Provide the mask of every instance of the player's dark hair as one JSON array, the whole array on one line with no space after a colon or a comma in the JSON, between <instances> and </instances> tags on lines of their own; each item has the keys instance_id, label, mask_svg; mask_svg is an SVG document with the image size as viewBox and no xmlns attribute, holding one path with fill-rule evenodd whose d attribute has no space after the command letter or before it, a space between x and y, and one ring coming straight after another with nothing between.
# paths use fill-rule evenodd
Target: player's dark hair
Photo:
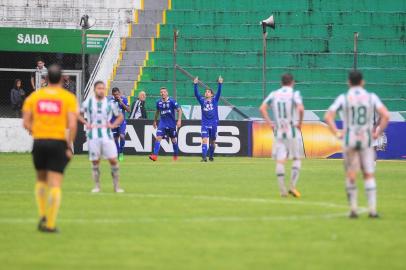
<instances>
[{"instance_id":1,"label":"player's dark hair","mask_svg":"<svg viewBox=\"0 0 406 270\"><path fill-rule=\"evenodd\" d=\"M36 60L36 63L41 62L45 63L45 62L42 58L38 57Z\"/></svg>"},{"instance_id":2,"label":"player's dark hair","mask_svg":"<svg viewBox=\"0 0 406 270\"><path fill-rule=\"evenodd\" d=\"M104 86L104 82L100 80L99 80L95 82L94 85L94 90L99 84L103 84Z\"/></svg>"},{"instance_id":3,"label":"player's dark hair","mask_svg":"<svg viewBox=\"0 0 406 270\"><path fill-rule=\"evenodd\" d=\"M207 87L206 92L207 90L211 92L212 95L214 95L214 91L212 89L208 88Z\"/></svg>"},{"instance_id":4,"label":"player's dark hair","mask_svg":"<svg viewBox=\"0 0 406 270\"><path fill-rule=\"evenodd\" d=\"M292 84L294 80L293 75L289 73L286 73L282 75L281 80L281 84L284 86L290 85Z\"/></svg>"},{"instance_id":5,"label":"player's dark hair","mask_svg":"<svg viewBox=\"0 0 406 270\"><path fill-rule=\"evenodd\" d=\"M60 65L56 64L52 64L48 69L48 79L49 83L53 84L57 84L61 81L62 75L62 70Z\"/></svg>"},{"instance_id":6,"label":"player's dark hair","mask_svg":"<svg viewBox=\"0 0 406 270\"><path fill-rule=\"evenodd\" d=\"M161 87L160 90L164 90L163 89L167 90L167 88L165 87Z\"/></svg>"},{"instance_id":7,"label":"player's dark hair","mask_svg":"<svg viewBox=\"0 0 406 270\"><path fill-rule=\"evenodd\" d=\"M113 94L120 91L118 87L114 87L113 86L112 91Z\"/></svg>"},{"instance_id":8,"label":"player's dark hair","mask_svg":"<svg viewBox=\"0 0 406 270\"><path fill-rule=\"evenodd\" d=\"M361 72L356 70L354 70L349 72L348 78L350 85L355 86L361 85L362 79L363 81L363 76Z\"/></svg>"}]
</instances>

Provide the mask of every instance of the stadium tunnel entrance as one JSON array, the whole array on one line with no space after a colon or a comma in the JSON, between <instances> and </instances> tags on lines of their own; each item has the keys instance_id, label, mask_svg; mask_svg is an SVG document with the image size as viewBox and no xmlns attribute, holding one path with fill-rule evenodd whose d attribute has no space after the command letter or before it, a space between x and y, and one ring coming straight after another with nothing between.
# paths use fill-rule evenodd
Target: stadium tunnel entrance
<instances>
[{"instance_id":1,"label":"stadium tunnel entrance","mask_svg":"<svg viewBox=\"0 0 406 270\"><path fill-rule=\"evenodd\" d=\"M11 101L11 90L14 88L15 80L20 79L22 83L22 88L25 93L23 98L25 98L34 91L31 82L32 75L35 77L35 71L38 60L42 60L46 67L52 64L56 63L62 66L63 69L71 71L68 73L70 82L70 91L76 93L80 93L80 84L77 77L72 71L77 71L80 75L81 71L81 54L63 53L24 52L4 52L0 52L0 59L2 59L2 63L0 67L0 117L9 118L19 117L20 115L13 110L13 105ZM85 56L86 78L88 78L92 72L99 56L95 54L86 54Z\"/></svg>"}]
</instances>

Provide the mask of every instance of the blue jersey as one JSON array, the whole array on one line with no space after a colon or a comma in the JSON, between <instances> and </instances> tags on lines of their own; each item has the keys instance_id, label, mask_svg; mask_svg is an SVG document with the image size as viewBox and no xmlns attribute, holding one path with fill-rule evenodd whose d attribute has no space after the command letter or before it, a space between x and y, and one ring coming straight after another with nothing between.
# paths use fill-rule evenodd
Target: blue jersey
<instances>
[{"instance_id":1,"label":"blue jersey","mask_svg":"<svg viewBox=\"0 0 406 270\"><path fill-rule=\"evenodd\" d=\"M218 104L221 94L222 83L221 85L219 82L217 92L213 98L209 100L201 96L198 89L198 85L194 83L194 92L195 96L200 104L201 108L202 116L202 126L214 126L218 125L219 120L218 113Z\"/></svg>"},{"instance_id":2,"label":"blue jersey","mask_svg":"<svg viewBox=\"0 0 406 270\"><path fill-rule=\"evenodd\" d=\"M115 103L119 109L119 112L123 113L124 119L122 123L123 124L127 123L126 122L126 112L125 108L121 105L119 101L117 100L112 96L108 96L108 99ZM128 101L127 97L123 96L121 96L121 98L123 102L127 107L128 105ZM111 122L114 122L116 118L114 115L111 120Z\"/></svg>"},{"instance_id":3,"label":"blue jersey","mask_svg":"<svg viewBox=\"0 0 406 270\"><path fill-rule=\"evenodd\" d=\"M160 115L159 128L176 128L176 117L175 112L179 110L179 106L177 102L173 99L169 97L166 102L161 99L156 102L156 109L159 113Z\"/></svg>"}]
</instances>

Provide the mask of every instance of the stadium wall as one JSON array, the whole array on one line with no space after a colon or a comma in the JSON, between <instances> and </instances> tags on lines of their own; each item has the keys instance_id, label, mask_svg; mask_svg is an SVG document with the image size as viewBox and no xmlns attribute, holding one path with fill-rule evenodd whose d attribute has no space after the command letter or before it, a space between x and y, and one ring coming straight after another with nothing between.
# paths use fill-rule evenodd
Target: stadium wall
<instances>
[{"instance_id":1,"label":"stadium wall","mask_svg":"<svg viewBox=\"0 0 406 270\"><path fill-rule=\"evenodd\" d=\"M272 152L273 136L271 129L263 122L259 121L222 121L219 130L217 154L227 156L239 156L270 157ZM330 134L323 121L305 121L300 138L302 145L302 153L308 158L342 158L340 141ZM22 126L22 119L0 118L0 152L30 152L32 148L32 138ZM125 153L131 155L146 155L152 151L155 133L150 120L127 120L127 132ZM406 142L401 134L406 134L406 122L400 122L390 122L384 136L379 139L378 159L406 159ZM184 120L179 132L179 145L182 155L200 155L200 120ZM84 128L80 125L75 147L75 154L87 153L87 146ZM172 148L168 141L162 144L161 154L171 154ZM339 120L337 124L339 128L342 124Z\"/></svg>"},{"instance_id":2,"label":"stadium wall","mask_svg":"<svg viewBox=\"0 0 406 270\"><path fill-rule=\"evenodd\" d=\"M222 121L218 129L217 146L216 153L221 155L242 156L250 156L251 151L250 146L251 139L249 135L251 127L251 121ZM126 154L142 155L151 154L155 137L155 133L152 120L127 120L127 130L125 150ZM196 120L184 120L181 127L178 131L178 144L181 155L199 155L201 152L201 141L200 134L201 128L200 121ZM75 145L75 153L82 153L87 152L86 136L84 131L83 124L77 129L80 130ZM163 140L161 144L161 155L170 154L173 152L171 142Z\"/></svg>"},{"instance_id":3,"label":"stadium wall","mask_svg":"<svg viewBox=\"0 0 406 270\"><path fill-rule=\"evenodd\" d=\"M269 126L262 121L227 121L222 121L219 126L216 153L223 156L237 156L270 157L272 152L273 138L273 133ZM301 141L301 153L307 158L341 158L341 143L329 131L326 124L320 121L305 121L299 138ZM145 155L152 152L155 135L155 131L152 125L152 120L127 120L127 129L125 153L131 155ZM406 142L401 135L406 133L406 122L391 122L384 135L379 140L379 146L378 157L381 159L402 159L406 158ZM178 130L179 136L179 148L182 155L200 155L201 151L200 126L200 121L196 120L183 120L182 127ZM87 153L87 147L85 133L83 126L80 126L77 140L75 144L75 153ZM163 141L160 155L170 155L172 152L171 142ZM341 122L337 121L338 126L341 126Z\"/></svg>"},{"instance_id":4,"label":"stadium wall","mask_svg":"<svg viewBox=\"0 0 406 270\"><path fill-rule=\"evenodd\" d=\"M0 118L0 152L27 152L31 151L33 139L29 134L23 127L22 123L22 119L6 118Z\"/></svg>"}]
</instances>

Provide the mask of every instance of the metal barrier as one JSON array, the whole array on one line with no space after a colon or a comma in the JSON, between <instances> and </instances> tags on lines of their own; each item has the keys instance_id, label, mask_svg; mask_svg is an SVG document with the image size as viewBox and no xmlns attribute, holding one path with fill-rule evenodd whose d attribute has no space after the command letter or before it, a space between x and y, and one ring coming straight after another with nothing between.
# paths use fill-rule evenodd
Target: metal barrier
<instances>
[{"instance_id":1,"label":"metal barrier","mask_svg":"<svg viewBox=\"0 0 406 270\"><path fill-rule=\"evenodd\" d=\"M117 20L110 32L109 37L100 55L93 71L87 83L84 91L83 100L84 100L88 97L93 84L95 81L100 80L104 81L105 84L112 74L114 65L117 63L119 57L121 46L120 37L119 24Z\"/></svg>"}]
</instances>

